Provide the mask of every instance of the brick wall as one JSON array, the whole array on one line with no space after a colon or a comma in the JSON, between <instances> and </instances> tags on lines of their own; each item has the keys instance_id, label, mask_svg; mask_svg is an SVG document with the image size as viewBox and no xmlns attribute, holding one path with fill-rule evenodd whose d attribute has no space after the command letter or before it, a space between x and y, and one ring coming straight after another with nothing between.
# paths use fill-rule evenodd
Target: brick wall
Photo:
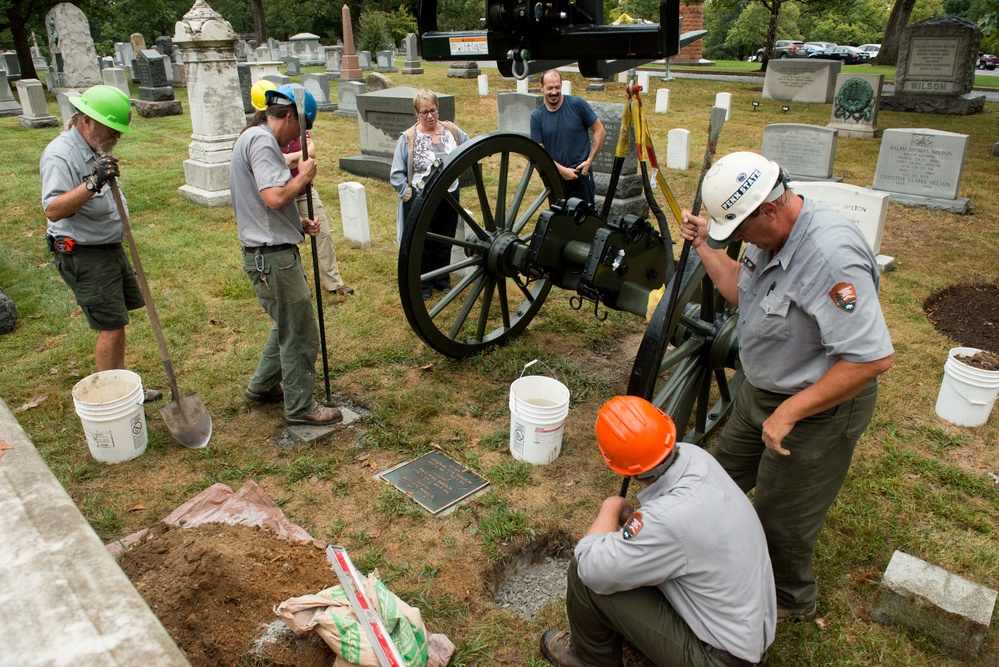
<instances>
[{"instance_id":1,"label":"brick wall","mask_svg":"<svg viewBox=\"0 0 999 667\"><path fill-rule=\"evenodd\" d=\"M687 5L681 2L680 7L680 16L682 17L681 32L684 33L703 29L703 8L702 4L695 4ZM671 60L671 63L696 63L702 58L702 40L699 40L683 48L682 48L679 54Z\"/></svg>"}]
</instances>

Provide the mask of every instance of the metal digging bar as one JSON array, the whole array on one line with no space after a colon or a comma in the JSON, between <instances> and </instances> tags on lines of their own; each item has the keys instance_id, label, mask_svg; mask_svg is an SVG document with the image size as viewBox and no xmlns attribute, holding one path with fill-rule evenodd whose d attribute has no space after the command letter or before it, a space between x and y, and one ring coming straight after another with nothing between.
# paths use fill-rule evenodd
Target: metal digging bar
<instances>
[{"instance_id":1,"label":"metal digging bar","mask_svg":"<svg viewBox=\"0 0 999 667\"><path fill-rule=\"evenodd\" d=\"M317 246L315 237L310 235L311 249L317 306L317 311L324 373L325 405L332 403L327 346L322 300L322 291ZM296 110L300 125L301 137L302 159L307 159L308 155L307 142L307 129L305 89L296 87L294 91L294 98ZM312 186L311 182L306 185L306 195L308 218L312 221L314 214L311 196L312 192Z\"/></svg>"}]
</instances>

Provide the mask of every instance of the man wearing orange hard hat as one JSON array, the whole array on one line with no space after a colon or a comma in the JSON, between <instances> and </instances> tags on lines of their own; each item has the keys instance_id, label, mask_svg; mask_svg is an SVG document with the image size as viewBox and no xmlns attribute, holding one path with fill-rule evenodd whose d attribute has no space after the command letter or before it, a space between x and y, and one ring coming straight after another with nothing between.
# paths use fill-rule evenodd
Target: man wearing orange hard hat
<instances>
[{"instance_id":1,"label":"man wearing orange hard hat","mask_svg":"<svg viewBox=\"0 0 999 667\"><path fill-rule=\"evenodd\" d=\"M776 598L772 568L762 527L749 500L710 454L694 445L676 442L676 429L671 419L643 398L620 395L605 403L597 415L596 434L601 453L610 469L639 481L644 487L637 495L640 506L637 510L622 496L607 497L587 534L577 543L568 576L566 603L570 632L549 629L540 640L544 658L561 667L599 667L622 664L623 638L657 665L689 665L695 667L747 667L763 665L776 628Z\"/></svg>"}]
</instances>

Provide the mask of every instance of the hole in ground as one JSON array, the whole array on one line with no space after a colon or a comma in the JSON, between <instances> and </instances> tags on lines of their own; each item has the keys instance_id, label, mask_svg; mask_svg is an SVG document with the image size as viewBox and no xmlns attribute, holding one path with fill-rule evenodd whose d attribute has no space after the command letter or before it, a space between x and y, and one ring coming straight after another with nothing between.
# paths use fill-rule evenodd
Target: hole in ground
<instances>
[{"instance_id":1,"label":"hole in ground","mask_svg":"<svg viewBox=\"0 0 999 667\"><path fill-rule=\"evenodd\" d=\"M539 536L515 549L485 576L494 593L494 602L503 608L510 609L527 619L534 618L549 601L563 599L566 591L566 576L575 541L572 537L564 533Z\"/></svg>"}]
</instances>

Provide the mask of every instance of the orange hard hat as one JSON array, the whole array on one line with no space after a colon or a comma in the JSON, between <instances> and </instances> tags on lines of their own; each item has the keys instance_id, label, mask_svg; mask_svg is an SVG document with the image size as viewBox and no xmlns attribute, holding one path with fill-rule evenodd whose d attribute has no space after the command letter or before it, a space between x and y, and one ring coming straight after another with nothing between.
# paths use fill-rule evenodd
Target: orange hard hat
<instances>
[{"instance_id":1,"label":"orange hard hat","mask_svg":"<svg viewBox=\"0 0 999 667\"><path fill-rule=\"evenodd\" d=\"M676 428L670 417L644 399L636 396L616 396L605 403L599 410L595 428L600 451L608 466L614 471L627 476L634 476L650 471L664 461L671 452L676 442Z\"/></svg>"}]
</instances>

